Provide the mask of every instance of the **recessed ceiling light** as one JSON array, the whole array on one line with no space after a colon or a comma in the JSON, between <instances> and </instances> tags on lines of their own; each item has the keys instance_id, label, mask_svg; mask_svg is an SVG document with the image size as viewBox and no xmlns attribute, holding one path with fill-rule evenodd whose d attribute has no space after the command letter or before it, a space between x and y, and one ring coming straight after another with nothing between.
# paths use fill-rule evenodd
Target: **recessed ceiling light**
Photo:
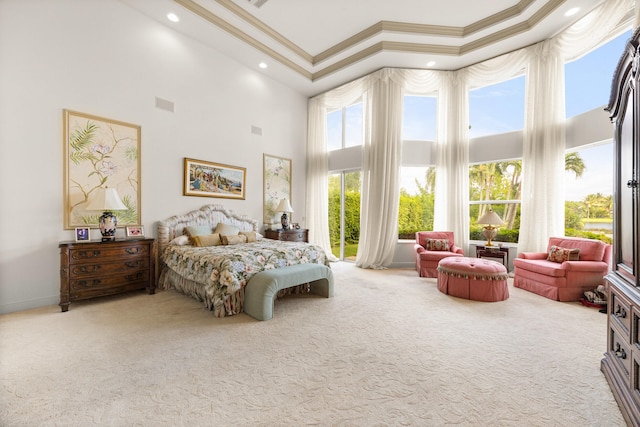
<instances>
[{"instance_id":1,"label":"recessed ceiling light","mask_svg":"<svg viewBox=\"0 0 640 427\"><path fill-rule=\"evenodd\" d=\"M580 9L579 7L575 7L570 9L566 12L565 11L565 16L567 16L567 17L575 15Z\"/></svg>"},{"instance_id":2,"label":"recessed ceiling light","mask_svg":"<svg viewBox=\"0 0 640 427\"><path fill-rule=\"evenodd\" d=\"M173 22L179 22L180 19L179 18L176 14L172 13L168 13L167 16L168 19Z\"/></svg>"},{"instance_id":3,"label":"recessed ceiling light","mask_svg":"<svg viewBox=\"0 0 640 427\"><path fill-rule=\"evenodd\" d=\"M428 67L432 67L437 64L436 63L435 61L430 61L428 62L427 62L426 66Z\"/></svg>"},{"instance_id":4,"label":"recessed ceiling light","mask_svg":"<svg viewBox=\"0 0 640 427\"><path fill-rule=\"evenodd\" d=\"M261 62L259 65L260 68L265 69L269 66L264 62Z\"/></svg>"}]
</instances>

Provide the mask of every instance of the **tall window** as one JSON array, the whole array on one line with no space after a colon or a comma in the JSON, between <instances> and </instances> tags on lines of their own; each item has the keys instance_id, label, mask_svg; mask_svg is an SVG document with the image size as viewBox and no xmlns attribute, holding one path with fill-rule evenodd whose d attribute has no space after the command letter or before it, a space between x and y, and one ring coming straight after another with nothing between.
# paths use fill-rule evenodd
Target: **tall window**
<instances>
[{"instance_id":1,"label":"tall window","mask_svg":"<svg viewBox=\"0 0 640 427\"><path fill-rule=\"evenodd\" d=\"M568 151L565 158L565 235L598 239L608 243L612 242L613 212L613 145L610 141L603 144L599 144Z\"/></svg>"},{"instance_id":2,"label":"tall window","mask_svg":"<svg viewBox=\"0 0 640 427\"><path fill-rule=\"evenodd\" d=\"M568 140L567 145L574 148L567 150L565 159L565 235L599 239L609 243L612 238L613 146L612 140L601 142L588 139L582 140ZM576 60L565 64L565 91L566 115L575 121L586 122L596 119L606 120L606 114L601 110L608 104L613 76L620 56L632 32L627 31ZM582 138L589 138L589 133L583 134Z\"/></svg>"},{"instance_id":3,"label":"tall window","mask_svg":"<svg viewBox=\"0 0 640 427\"><path fill-rule=\"evenodd\" d=\"M482 228L476 221L488 210L493 209L504 222L495 241L518 243L520 220L520 212L522 159L505 159L505 153L496 144L487 144L485 148L491 150L488 156L496 162L472 164L469 169L470 240L485 240L481 234ZM470 138L476 138L521 130L524 128L525 84L524 75L513 79L469 91ZM514 138L508 142L514 144L522 144L522 138Z\"/></svg>"},{"instance_id":4,"label":"tall window","mask_svg":"<svg viewBox=\"0 0 640 427\"><path fill-rule=\"evenodd\" d=\"M327 113L327 149L330 151L349 147L362 145L364 137L363 120L363 103L359 102L352 105Z\"/></svg>"},{"instance_id":5,"label":"tall window","mask_svg":"<svg viewBox=\"0 0 640 427\"><path fill-rule=\"evenodd\" d=\"M437 97L430 96L404 95L403 103L402 141L410 140L421 141L436 141L437 119Z\"/></svg>"},{"instance_id":6,"label":"tall window","mask_svg":"<svg viewBox=\"0 0 640 427\"><path fill-rule=\"evenodd\" d=\"M361 174L360 170L341 170L329 175L328 182L329 231L332 253L341 260L355 260L359 241L360 227L360 208ZM363 121L363 103L359 102L352 105L330 112L326 117L327 135L327 150L338 150L363 145L364 136Z\"/></svg>"},{"instance_id":7,"label":"tall window","mask_svg":"<svg viewBox=\"0 0 640 427\"><path fill-rule=\"evenodd\" d=\"M565 75L566 117L572 117L596 108L602 109L608 103L611 90L612 79L619 59L623 52L626 42L631 36L632 32L628 31L615 38L576 60L565 64Z\"/></svg>"},{"instance_id":8,"label":"tall window","mask_svg":"<svg viewBox=\"0 0 640 427\"><path fill-rule=\"evenodd\" d=\"M350 172L343 172L329 175L328 190L329 188L329 229L332 252L338 259L344 260L355 261L358 247L360 230L360 208L361 174L358 170Z\"/></svg>"},{"instance_id":9,"label":"tall window","mask_svg":"<svg viewBox=\"0 0 640 427\"><path fill-rule=\"evenodd\" d=\"M524 129L525 83L524 75L513 79L469 91L469 118L470 124L469 137L472 138L520 130Z\"/></svg>"},{"instance_id":10,"label":"tall window","mask_svg":"<svg viewBox=\"0 0 640 427\"><path fill-rule=\"evenodd\" d=\"M433 208L434 200L435 168L428 157L419 158L419 154L428 152L428 142L435 142L437 127L437 98L433 96L426 96L404 95L402 134L403 145L422 146L423 150L415 150L419 153L404 159L400 171L401 182L398 218L398 231L400 239L415 239L415 232L433 229Z\"/></svg>"}]
</instances>

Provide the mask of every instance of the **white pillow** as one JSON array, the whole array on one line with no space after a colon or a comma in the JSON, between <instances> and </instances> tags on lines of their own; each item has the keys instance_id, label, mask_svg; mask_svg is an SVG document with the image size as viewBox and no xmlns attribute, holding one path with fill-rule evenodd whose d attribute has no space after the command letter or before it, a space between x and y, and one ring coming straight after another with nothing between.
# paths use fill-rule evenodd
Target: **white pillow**
<instances>
[{"instance_id":1,"label":"white pillow","mask_svg":"<svg viewBox=\"0 0 640 427\"><path fill-rule=\"evenodd\" d=\"M256 240L260 240L264 238L264 236L259 233L256 233Z\"/></svg>"},{"instance_id":2,"label":"white pillow","mask_svg":"<svg viewBox=\"0 0 640 427\"><path fill-rule=\"evenodd\" d=\"M183 236L179 236L173 239L168 243L171 245L187 245L189 242L189 236L185 235L181 235Z\"/></svg>"}]
</instances>

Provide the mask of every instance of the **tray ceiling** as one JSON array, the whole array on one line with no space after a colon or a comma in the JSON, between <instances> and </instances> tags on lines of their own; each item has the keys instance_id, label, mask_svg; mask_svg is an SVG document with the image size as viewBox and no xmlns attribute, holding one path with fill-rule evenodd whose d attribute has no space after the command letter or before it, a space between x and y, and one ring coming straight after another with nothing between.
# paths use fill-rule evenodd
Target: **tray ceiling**
<instances>
[{"instance_id":1,"label":"tray ceiling","mask_svg":"<svg viewBox=\"0 0 640 427\"><path fill-rule=\"evenodd\" d=\"M258 70L258 63L265 62L269 67L259 71L308 96L317 94L384 67L455 70L543 40L556 34L598 6L604 0L494 0L490 1L466 0L328 0L317 1L303 0L120 0L125 4L169 27L214 48L241 63ZM171 22L166 17L169 12L180 17L180 22ZM572 17L564 14L572 8L580 8Z\"/></svg>"}]
</instances>

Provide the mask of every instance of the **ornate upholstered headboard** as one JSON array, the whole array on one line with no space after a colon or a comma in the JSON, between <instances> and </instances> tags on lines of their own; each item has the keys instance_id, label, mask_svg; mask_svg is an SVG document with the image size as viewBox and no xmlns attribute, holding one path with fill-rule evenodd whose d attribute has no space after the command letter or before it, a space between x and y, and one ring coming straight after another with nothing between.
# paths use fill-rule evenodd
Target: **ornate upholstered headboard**
<instances>
[{"instance_id":1,"label":"ornate upholstered headboard","mask_svg":"<svg viewBox=\"0 0 640 427\"><path fill-rule=\"evenodd\" d=\"M243 231L259 231L260 222L245 215L238 215L220 205L211 204L203 206L199 209L183 215L176 215L162 221L159 221L157 227L158 249L158 254L161 255L168 244L173 239L184 234L185 227L195 225L210 225L214 230L218 223L223 223L232 225Z\"/></svg>"}]
</instances>

